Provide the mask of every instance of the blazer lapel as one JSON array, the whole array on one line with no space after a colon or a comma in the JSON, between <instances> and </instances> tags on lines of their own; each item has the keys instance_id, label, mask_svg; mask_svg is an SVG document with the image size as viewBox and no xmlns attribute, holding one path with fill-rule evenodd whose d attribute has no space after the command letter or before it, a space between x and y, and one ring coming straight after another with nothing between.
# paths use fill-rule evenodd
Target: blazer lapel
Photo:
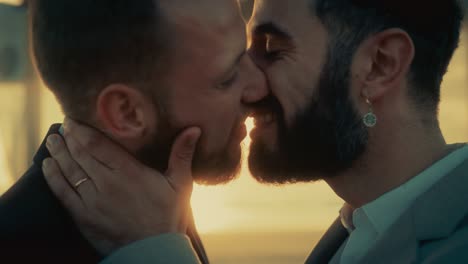
<instances>
[{"instance_id":1,"label":"blazer lapel","mask_svg":"<svg viewBox=\"0 0 468 264\"><path fill-rule=\"evenodd\" d=\"M201 239L197 231L195 221L193 215L192 209L190 207L189 220L189 224L186 232L189 237L196 252L202 264L209 264L209 260L203 244Z\"/></svg>"},{"instance_id":2,"label":"blazer lapel","mask_svg":"<svg viewBox=\"0 0 468 264\"><path fill-rule=\"evenodd\" d=\"M366 256L364 256L360 263L408 263L413 263L416 261L418 254L418 240L416 236L412 216L408 210L394 225L384 234L382 236L370 250Z\"/></svg>"},{"instance_id":3,"label":"blazer lapel","mask_svg":"<svg viewBox=\"0 0 468 264\"><path fill-rule=\"evenodd\" d=\"M341 245L334 255L333 256L329 262L329 264L339 264L341 261L342 255L344 250L347 243L347 238Z\"/></svg>"},{"instance_id":4,"label":"blazer lapel","mask_svg":"<svg viewBox=\"0 0 468 264\"><path fill-rule=\"evenodd\" d=\"M414 263L418 261L419 249L421 242L448 237L466 217L468 213L468 195L466 195L466 186L468 186L468 159L449 173L416 200L412 205L386 233L379 239L375 245L363 259L361 263Z\"/></svg>"},{"instance_id":5,"label":"blazer lapel","mask_svg":"<svg viewBox=\"0 0 468 264\"><path fill-rule=\"evenodd\" d=\"M468 160L466 160L446 176L435 185L426 193L417 199L412 209L417 237L422 241L427 240L438 239L447 237L452 234L460 223L468 215L468 197L467 193L468 179Z\"/></svg>"},{"instance_id":6,"label":"blazer lapel","mask_svg":"<svg viewBox=\"0 0 468 264\"><path fill-rule=\"evenodd\" d=\"M341 221L338 217L320 240L307 259L305 263L307 264L328 263L333 257L347 238L349 234L347 230L342 226Z\"/></svg>"}]
</instances>

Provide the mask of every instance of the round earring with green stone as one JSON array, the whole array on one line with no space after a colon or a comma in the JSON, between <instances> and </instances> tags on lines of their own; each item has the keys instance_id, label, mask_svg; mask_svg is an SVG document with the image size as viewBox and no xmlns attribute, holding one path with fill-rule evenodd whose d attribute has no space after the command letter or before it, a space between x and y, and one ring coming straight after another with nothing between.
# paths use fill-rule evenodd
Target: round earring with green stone
<instances>
[{"instance_id":1,"label":"round earring with green stone","mask_svg":"<svg viewBox=\"0 0 468 264\"><path fill-rule=\"evenodd\" d=\"M369 128L375 127L377 123L377 116L373 113L372 106L371 102L366 97L366 102L369 106L369 111L365 116L364 114L363 121L364 125Z\"/></svg>"}]
</instances>

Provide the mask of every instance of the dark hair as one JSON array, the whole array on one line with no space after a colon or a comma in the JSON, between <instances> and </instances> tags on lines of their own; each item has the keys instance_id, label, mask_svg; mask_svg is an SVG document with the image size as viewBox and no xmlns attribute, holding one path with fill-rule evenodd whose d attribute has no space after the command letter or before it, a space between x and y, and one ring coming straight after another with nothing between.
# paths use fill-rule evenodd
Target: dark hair
<instances>
[{"instance_id":1,"label":"dark hair","mask_svg":"<svg viewBox=\"0 0 468 264\"><path fill-rule=\"evenodd\" d=\"M30 2L31 22L31 35L32 45L37 67L45 83L54 93L62 105L65 114L77 118L88 118L94 109L94 101L99 92L109 84L118 83L129 85L136 88L145 90L155 77L158 67L167 52L168 38L163 25L164 20L156 0L146 0L140 1L126 0L34 0Z\"/></svg>"},{"instance_id":2,"label":"dark hair","mask_svg":"<svg viewBox=\"0 0 468 264\"><path fill-rule=\"evenodd\" d=\"M370 35L391 28L399 28L407 32L412 39L415 47L415 57L412 64L409 80L412 86L409 92L415 103L427 110L436 113L440 97L440 86L454 52L458 46L463 15L463 9L458 1L454 0L314 0L312 6L316 14L331 34L333 41L341 42L339 46L343 46L345 51L354 53L359 45Z\"/></svg>"}]
</instances>

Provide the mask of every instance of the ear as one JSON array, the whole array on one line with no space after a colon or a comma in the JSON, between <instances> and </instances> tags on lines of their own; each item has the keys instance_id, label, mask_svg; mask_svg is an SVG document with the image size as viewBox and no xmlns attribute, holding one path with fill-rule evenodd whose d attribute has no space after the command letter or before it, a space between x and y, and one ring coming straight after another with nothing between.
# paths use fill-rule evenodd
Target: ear
<instances>
[{"instance_id":1,"label":"ear","mask_svg":"<svg viewBox=\"0 0 468 264\"><path fill-rule=\"evenodd\" d=\"M128 141L132 143L130 145L136 145L155 131L156 123L156 110L154 105L150 99L137 89L121 84L113 84L106 87L99 95L97 101L97 117L104 131L125 145Z\"/></svg>"},{"instance_id":2,"label":"ear","mask_svg":"<svg viewBox=\"0 0 468 264\"><path fill-rule=\"evenodd\" d=\"M410 36L404 31L400 29L388 29L372 36L365 41L358 50L355 58L357 75L361 83L359 90L360 96L366 97L373 101L377 100L389 92L403 85L407 80L409 71L414 58L415 50L413 42Z\"/></svg>"}]
</instances>

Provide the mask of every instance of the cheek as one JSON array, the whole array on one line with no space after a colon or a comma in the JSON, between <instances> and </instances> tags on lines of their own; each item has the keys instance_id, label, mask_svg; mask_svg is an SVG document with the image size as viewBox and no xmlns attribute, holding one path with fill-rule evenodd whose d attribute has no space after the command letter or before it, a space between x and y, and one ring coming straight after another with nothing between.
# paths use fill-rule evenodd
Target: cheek
<instances>
[{"instance_id":1,"label":"cheek","mask_svg":"<svg viewBox=\"0 0 468 264\"><path fill-rule=\"evenodd\" d=\"M237 113L238 112L233 109L230 110L229 106L211 113L209 117L205 119L204 125L202 129L205 136L206 141L205 143L206 151L211 152L217 152L221 149L225 149L230 142L233 131L238 124Z\"/></svg>"},{"instance_id":2,"label":"cheek","mask_svg":"<svg viewBox=\"0 0 468 264\"><path fill-rule=\"evenodd\" d=\"M193 126L196 126L202 128L202 137L199 143L202 152L209 154L218 152L222 149L225 149L230 139L231 132L236 121L239 110L234 107L232 103L226 102L215 102L213 99L208 101L200 102L197 104L179 104L182 106L176 110L172 118L173 123L179 130Z\"/></svg>"},{"instance_id":3,"label":"cheek","mask_svg":"<svg viewBox=\"0 0 468 264\"><path fill-rule=\"evenodd\" d=\"M310 103L312 98L315 86L314 76L311 76L310 72L305 71L305 67L299 67L298 63L279 62L269 68L267 72L267 75L272 92L281 104L284 115L285 121L289 126L299 111L304 111Z\"/></svg>"},{"instance_id":4,"label":"cheek","mask_svg":"<svg viewBox=\"0 0 468 264\"><path fill-rule=\"evenodd\" d=\"M321 59L314 60L310 61L302 58L296 60L291 58L285 58L272 64L266 71L272 91L282 105L286 123L290 125L293 119L296 117L297 113L305 111L310 104L317 90L322 70L321 63Z\"/></svg>"}]
</instances>

